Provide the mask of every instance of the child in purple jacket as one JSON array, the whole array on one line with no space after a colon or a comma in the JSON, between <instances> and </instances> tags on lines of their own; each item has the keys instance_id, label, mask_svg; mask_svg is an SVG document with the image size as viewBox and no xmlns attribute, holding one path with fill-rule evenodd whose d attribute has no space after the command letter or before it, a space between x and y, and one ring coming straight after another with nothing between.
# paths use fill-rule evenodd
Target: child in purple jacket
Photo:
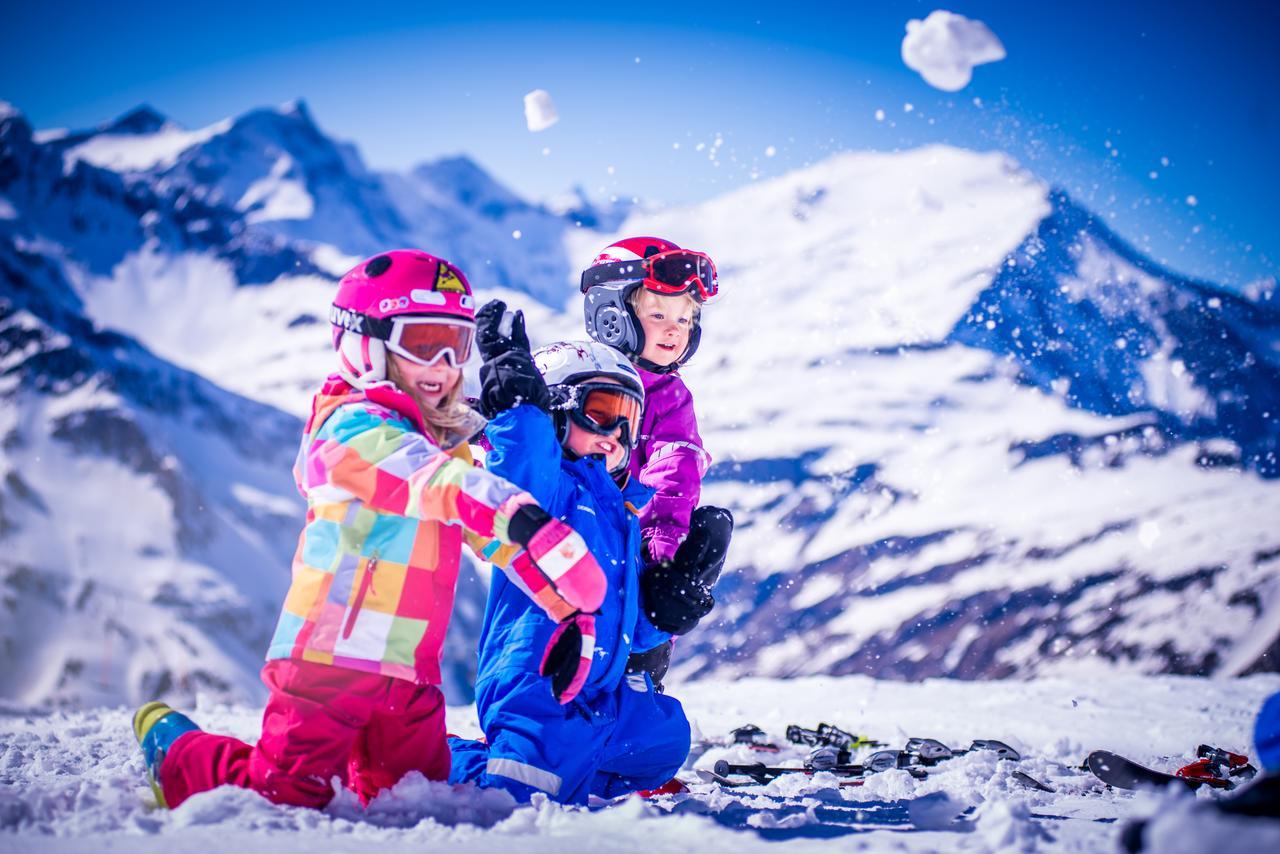
<instances>
[{"instance_id":1,"label":"child in purple jacket","mask_svg":"<svg viewBox=\"0 0 1280 854\"><path fill-rule=\"evenodd\" d=\"M632 237L613 243L600 252L582 275L587 332L593 339L622 351L636 366L644 384L646 401L629 472L656 493L640 519L649 567L641 579L647 614L658 628L676 635L688 632L715 605L711 590L723 565L734 520L726 509L698 505L702 480L711 462L699 436L692 395L677 371L696 352L701 334L700 319L703 302L716 294L718 286L714 264L705 253L681 249L672 242L652 237ZM658 685L669 663L670 643L633 656L633 670L649 671ZM677 569L679 565L707 567L698 577L687 577ZM680 549L682 560L673 560Z\"/></svg>"}]
</instances>

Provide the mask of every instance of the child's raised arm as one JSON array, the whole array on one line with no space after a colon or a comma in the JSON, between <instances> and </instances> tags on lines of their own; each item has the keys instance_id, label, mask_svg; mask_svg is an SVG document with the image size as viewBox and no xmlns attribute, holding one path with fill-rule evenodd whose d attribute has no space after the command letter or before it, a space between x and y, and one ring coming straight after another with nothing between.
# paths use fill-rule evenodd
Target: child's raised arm
<instances>
[{"instance_id":1,"label":"child's raised arm","mask_svg":"<svg viewBox=\"0 0 1280 854\"><path fill-rule=\"evenodd\" d=\"M546 513L530 494L498 476L443 451L423 436L365 404L339 406L316 434L305 456L304 487L310 499L334 502L358 499L376 510L462 526L474 548L482 540L521 547L504 570L558 623L596 612L604 599L606 578L581 537L567 525Z\"/></svg>"}]
</instances>

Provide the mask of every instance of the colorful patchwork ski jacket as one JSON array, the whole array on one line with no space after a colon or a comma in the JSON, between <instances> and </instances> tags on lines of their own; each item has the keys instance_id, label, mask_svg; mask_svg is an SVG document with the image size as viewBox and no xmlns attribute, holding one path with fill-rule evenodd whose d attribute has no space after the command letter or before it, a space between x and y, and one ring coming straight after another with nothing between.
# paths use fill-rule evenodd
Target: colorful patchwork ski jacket
<instances>
[{"instance_id":1,"label":"colorful patchwork ski jacket","mask_svg":"<svg viewBox=\"0 0 1280 854\"><path fill-rule=\"evenodd\" d=\"M439 684L442 647L452 610L463 542L484 559L505 566L518 563L519 546L509 545L506 526L515 510L534 500L527 492L473 464L465 435L450 436L439 446L427 434L413 399L386 382L361 391L332 375L315 398L293 474L309 506L292 569L292 582L266 658L312 661L391 676L424 684ZM484 426L477 414L475 428Z\"/></svg>"},{"instance_id":2,"label":"colorful patchwork ski jacket","mask_svg":"<svg viewBox=\"0 0 1280 854\"><path fill-rule=\"evenodd\" d=\"M638 443L631 456L630 469L632 476L655 490L654 498L644 510L641 520L642 533L653 560L669 560L688 533L691 514L700 499L701 482L710 464L711 458L702 445L691 393L677 372L659 374L637 367L645 389L645 404L638 433Z\"/></svg>"}]
</instances>

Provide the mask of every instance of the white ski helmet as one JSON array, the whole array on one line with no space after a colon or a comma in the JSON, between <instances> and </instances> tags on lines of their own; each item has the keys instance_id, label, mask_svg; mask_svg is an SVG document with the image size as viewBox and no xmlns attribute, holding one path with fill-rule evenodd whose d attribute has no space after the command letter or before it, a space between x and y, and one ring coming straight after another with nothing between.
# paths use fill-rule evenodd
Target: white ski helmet
<instances>
[{"instance_id":1,"label":"white ski helmet","mask_svg":"<svg viewBox=\"0 0 1280 854\"><path fill-rule=\"evenodd\" d=\"M594 389L622 393L634 401L634 416L623 425L622 442L628 451L619 468L625 468L638 436L639 420L644 404L644 385L637 370L621 352L609 346L591 341L554 342L533 352L534 362L551 392L552 412L558 439L562 445L568 441L570 421L594 432L611 432L618 427L609 423L604 431L582 411L587 398ZM603 377L616 381L607 385L591 382Z\"/></svg>"},{"instance_id":2,"label":"white ski helmet","mask_svg":"<svg viewBox=\"0 0 1280 854\"><path fill-rule=\"evenodd\" d=\"M643 399L644 389L641 379L636 369L622 353L612 347L593 341L569 341L554 343L540 348L533 353L534 362L549 387L571 385L593 376L608 376L634 391Z\"/></svg>"}]
</instances>

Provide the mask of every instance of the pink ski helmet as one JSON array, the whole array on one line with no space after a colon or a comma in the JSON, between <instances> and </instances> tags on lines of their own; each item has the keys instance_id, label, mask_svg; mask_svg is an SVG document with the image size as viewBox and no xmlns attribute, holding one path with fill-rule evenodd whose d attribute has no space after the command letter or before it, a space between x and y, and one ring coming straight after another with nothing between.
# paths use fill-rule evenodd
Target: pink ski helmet
<instances>
[{"instance_id":1,"label":"pink ski helmet","mask_svg":"<svg viewBox=\"0 0 1280 854\"><path fill-rule=\"evenodd\" d=\"M444 355L458 366L468 357L474 333L474 300L469 282L461 270L447 261L418 250L397 250L379 254L360 263L342 277L330 312L334 346L339 355L341 375L358 389L386 380L386 354L388 349L427 365ZM410 336L406 332L411 326L431 333L422 348L407 346Z\"/></svg>"}]
</instances>

